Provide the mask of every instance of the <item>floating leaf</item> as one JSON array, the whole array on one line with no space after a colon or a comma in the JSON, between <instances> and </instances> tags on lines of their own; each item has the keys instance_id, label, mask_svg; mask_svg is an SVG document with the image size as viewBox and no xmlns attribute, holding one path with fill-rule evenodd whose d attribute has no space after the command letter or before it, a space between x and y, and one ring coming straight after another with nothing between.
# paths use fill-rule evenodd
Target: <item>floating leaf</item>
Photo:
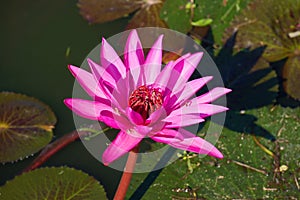
<instances>
[{"instance_id":1,"label":"floating leaf","mask_svg":"<svg viewBox=\"0 0 300 200\"><path fill-rule=\"evenodd\" d=\"M213 21L212 19L208 18L206 19L201 19L194 22L191 22L191 25L196 26L197 26L201 27L210 25Z\"/></svg>"},{"instance_id":2,"label":"floating leaf","mask_svg":"<svg viewBox=\"0 0 300 200\"><path fill-rule=\"evenodd\" d=\"M247 6L247 3L251 0L227 0L225 4L222 0L205 0L207 1L201 0L195 0L196 7L194 10L194 20L197 19L209 18L213 20L213 22L211 25L212 31L214 35L214 39L215 43L219 45L221 42L222 36L224 31L229 25L232 20L241 10L242 9Z\"/></svg>"},{"instance_id":3,"label":"floating leaf","mask_svg":"<svg viewBox=\"0 0 300 200\"><path fill-rule=\"evenodd\" d=\"M191 158L191 163L199 163L199 165L193 168L193 172L190 173L185 160L178 160L159 172L151 172L148 174L135 174L133 178L128 196L134 199L237 199L298 199L299 193L295 179L299 182L300 170L299 155L300 141L298 135L300 127L300 109L293 109L278 107L264 107L256 110L246 111L245 115L255 115L258 119L257 123L270 132L275 133L278 141L274 142L260 138L260 144L279 156L275 158L266 153L255 141L252 135L238 134L230 130L225 128L216 146L224 153L224 159L220 160L209 157L202 158L196 157ZM146 176L148 182L151 178L155 181L150 187L145 180ZM282 165L287 166L287 171L279 171ZM245 128L251 128L252 124L248 124ZM261 134L253 130L254 135ZM278 173L276 165L279 164Z\"/></svg>"},{"instance_id":4,"label":"floating leaf","mask_svg":"<svg viewBox=\"0 0 300 200\"><path fill-rule=\"evenodd\" d=\"M300 100L300 90L299 92L300 86L300 79L299 81L300 73L300 55L296 56L289 57L289 58L284 65L283 69L283 73L282 75L285 80L284 79L283 85L287 93L294 98Z\"/></svg>"},{"instance_id":5,"label":"floating leaf","mask_svg":"<svg viewBox=\"0 0 300 200\"><path fill-rule=\"evenodd\" d=\"M163 0L159 1L159 0L151 2L151 0L148 0L148 4L146 0L145 3L141 8L141 9L136 12L133 17L130 21L126 28L129 29L133 29L143 27L158 27L167 28L167 26L165 22L160 18L160 11L163 5Z\"/></svg>"},{"instance_id":6,"label":"floating leaf","mask_svg":"<svg viewBox=\"0 0 300 200\"><path fill-rule=\"evenodd\" d=\"M37 152L45 146L51 141L53 135L52 130L56 121L55 115L48 106L34 98L19 94L3 92L0 95L0 134L1 138L0 143L0 162L4 163L6 162L18 160Z\"/></svg>"},{"instance_id":7,"label":"floating leaf","mask_svg":"<svg viewBox=\"0 0 300 200\"><path fill-rule=\"evenodd\" d=\"M123 17L133 12L138 9L142 6L142 2L139 0L130 0L126 1L122 0L113 0L115 1L109 0L79 0L77 5L80 9L80 14L90 23L102 23L115 20L116 19Z\"/></svg>"},{"instance_id":8,"label":"floating leaf","mask_svg":"<svg viewBox=\"0 0 300 200\"><path fill-rule=\"evenodd\" d=\"M0 187L0 195L2 199L18 200L23 199L37 200L44 199L56 199L63 200L72 199L77 200L85 199L92 200L107 199L105 192L102 186L92 177L86 174L81 171L66 167L59 167L55 168L43 168L32 171L21 175L16 177L12 180L7 182L4 186Z\"/></svg>"},{"instance_id":9,"label":"floating leaf","mask_svg":"<svg viewBox=\"0 0 300 200\"><path fill-rule=\"evenodd\" d=\"M162 8L161 13L161 17L167 24L171 29L184 33L187 33L192 27L190 23L190 15L187 9L186 10L186 5L189 3L185 0L166 0Z\"/></svg>"},{"instance_id":10,"label":"floating leaf","mask_svg":"<svg viewBox=\"0 0 300 200\"><path fill-rule=\"evenodd\" d=\"M238 30L237 42L236 43L236 48L240 49L247 48L257 48L262 46L266 46L263 56L267 61L272 62L278 61L285 58L289 58L288 62L284 66L282 75L285 80L284 86L286 92L293 98L300 100L300 92L299 88L300 82L299 76L300 37L298 36L291 37L291 33L297 32L297 25L299 24L300 14L300 0L289 0L285 1L277 0L265 0L267 1L257 0L250 4L248 9L235 19L233 24L227 31L227 35L232 34L232 32Z\"/></svg>"},{"instance_id":11,"label":"floating leaf","mask_svg":"<svg viewBox=\"0 0 300 200\"><path fill-rule=\"evenodd\" d=\"M143 0L145 1L137 0L113 0L115 1L107 0L79 0L78 5L80 9L80 13L88 22L93 24L96 23L102 23L115 20L116 19L124 17L136 11L133 17L130 21L128 25L127 29L130 29L142 27L166 27L165 22L160 19L159 14L164 0Z\"/></svg>"}]
</instances>

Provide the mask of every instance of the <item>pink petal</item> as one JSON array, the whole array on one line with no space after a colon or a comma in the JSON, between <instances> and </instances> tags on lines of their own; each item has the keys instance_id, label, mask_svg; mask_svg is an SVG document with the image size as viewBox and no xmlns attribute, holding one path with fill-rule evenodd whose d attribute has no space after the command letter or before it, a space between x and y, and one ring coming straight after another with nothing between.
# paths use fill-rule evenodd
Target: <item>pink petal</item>
<instances>
[{"instance_id":1,"label":"pink petal","mask_svg":"<svg viewBox=\"0 0 300 200\"><path fill-rule=\"evenodd\" d=\"M141 66L144 62L144 55L142 45L139 38L136 30L134 30L130 32L130 33L127 40L124 52L124 62L127 69L130 69L135 85L141 86L140 85L142 84L143 74L141 71Z\"/></svg>"},{"instance_id":2,"label":"pink petal","mask_svg":"<svg viewBox=\"0 0 300 200\"><path fill-rule=\"evenodd\" d=\"M75 113L82 117L87 118L93 120L98 120L102 121L100 113L105 110L111 111L111 107L107 105L96 101L92 101L80 99L76 99L72 98L74 99L65 99L64 102L67 107L68 107Z\"/></svg>"},{"instance_id":3,"label":"pink petal","mask_svg":"<svg viewBox=\"0 0 300 200\"><path fill-rule=\"evenodd\" d=\"M103 92L98 86L98 84L96 80L94 78L92 74L80 68L70 65L68 67L73 76L75 77L80 84L91 97L95 98L95 96L105 99L106 99L106 97Z\"/></svg>"},{"instance_id":4,"label":"pink petal","mask_svg":"<svg viewBox=\"0 0 300 200\"><path fill-rule=\"evenodd\" d=\"M120 129L124 131L129 130L127 129L132 129L134 128L134 124L130 122L127 116L126 117L126 113L122 113L118 110L114 111L110 112L111 113L106 112L107 117L110 117L112 121L114 121L116 125L120 128L117 129Z\"/></svg>"},{"instance_id":5,"label":"pink petal","mask_svg":"<svg viewBox=\"0 0 300 200\"><path fill-rule=\"evenodd\" d=\"M160 73L156 79L154 84L155 84L156 87L159 87L164 90L167 87L168 83L169 80L172 73L172 66L174 62L172 61L170 61L163 69Z\"/></svg>"},{"instance_id":6,"label":"pink petal","mask_svg":"<svg viewBox=\"0 0 300 200\"><path fill-rule=\"evenodd\" d=\"M190 81L191 82L187 82L184 88L180 94L176 94L178 99L177 100L176 104L182 101L186 101L188 99L192 96L196 94L195 93L205 85L214 77L211 76L207 76L209 77L205 77Z\"/></svg>"},{"instance_id":7,"label":"pink petal","mask_svg":"<svg viewBox=\"0 0 300 200\"><path fill-rule=\"evenodd\" d=\"M215 147L210 143L203 139L181 128L180 133L184 136L184 140L176 142L170 143L168 143L169 145L174 147L177 148L188 151L193 152L200 154L205 154L218 158L223 158L223 156L221 152Z\"/></svg>"},{"instance_id":8,"label":"pink petal","mask_svg":"<svg viewBox=\"0 0 300 200\"><path fill-rule=\"evenodd\" d=\"M102 83L104 81L109 82L115 89L116 85L116 80L112 77L110 73L109 73L102 67L90 59L87 59L88 63L95 78L98 83Z\"/></svg>"},{"instance_id":9,"label":"pink petal","mask_svg":"<svg viewBox=\"0 0 300 200\"><path fill-rule=\"evenodd\" d=\"M132 109L131 107L127 107L126 111L127 113L127 115L129 119L131 122L132 123L137 125L141 125L144 124L144 120L141 115L133 110Z\"/></svg>"},{"instance_id":10,"label":"pink petal","mask_svg":"<svg viewBox=\"0 0 300 200\"><path fill-rule=\"evenodd\" d=\"M108 147L104 152L102 156L102 160L104 164L104 165L108 165L120 157L128 152L138 144L143 138L144 137L134 137L131 135L122 131L120 131L117 136L114 140Z\"/></svg>"},{"instance_id":11,"label":"pink petal","mask_svg":"<svg viewBox=\"0 0 300 200\"><path fill-rule=\"evenodd\" d=\"M195 99L197 103L208 103L212 102L222 96L232 91L230 90L232 89L229 89L221 87L217 87L211 90L207 93L204 94L200 96ZM194 101L193 99L192 101Z\"/></svg>"},{"instance_id":12,"label":"pink petal","mask_svg":"<svg viewBox=\"0 0 300 200\"><path fill-rule=\"evenodd\" d=\"M173 111L169 116L176 116L190 114L204 114L204 116L210 116L214 114L226 111L228 108L222 106L210 104L199 104L191 101L187 101L186 105L184 105L178 109Z\"/></svg>"},{"instance_id":13,"label":"pink petal","mask_svg":"<svg viewBox=\"0 0 300 200\"><path fill-rule=\"evenodd\" d=\"M159 132L156 133L152 136L150 136L151 139L157 142L158 142L167 144L181 141L185 138L182 135L182 134L175 130L169 129L164 129Z\"/></svg>"},{"instance_id":14,"label":"pink petal","mask_svg":"<svg viewBox=\"0 0 300 200\"><path fill-rule=\"evenodd\" d=\"M179 72L180 76L176 78L177 80L173 90L176 91L180 90L186 83L196 68L200 61L203 55L203 52L197 52L199 53L195 53L188 57L184 59L184 65L182 68L182 63L178 63L178 67L177 65L174 65L174 69L175 69Z\"/></svg>"},{"instance_id":15,"label":"pink petal","mask_svg":"<svg viewBox=\"0 0 300 200\"><path fill-rule=\"evenodd\" d=\"M191 114L187 114L185 115L173 116L169 116L165 119L163 121L165 122L170 122L168 123L167 123L166 128L176 128L188 126L200 123L201 122L205 121L204 119L199 116L201 115Z\"/></svg>"},{"instance_id":16,"label":"pink petal","mask_svg":"<svg viewBox=\"0 0 300 200\"><path fill-rule=\"evenodd\" d=\"M95 78L98 80L98 84L101 89L102 89L104 94L105 94L106 98L111 100L112 104L116 107L120 109L125 109L127 105L128 95L128 86L127 88L125 84L124 86L124 79L120 78L116 83L116 80L111 75L110 73L109 73L102 67L88 58L88 62L91 69L93 73Z\"/></svg>"},{"instance_id":17,"label":"pink petal","mask_svg":"<svg viewBox=\"0 0 300 200\"><path fill-rule=\"evenodd\" d=\"M115 129L120 129L120 123L115 120L114 115L111 111L103 110L105 111L101 111L100 116L101 114L101 121L106 124L106 125Z\"/></svg>"},{"instance_id":18,"label":"pink petal","mask_svg":"<svg viewBox=\"0 0 300 200\"><path fill-rule=\"evenodd\" d=\"M179 79L182 75L181 76L181 71L185 64L185 59L186 59L190 56L189 52L188 54L186 54L177 59L175 62L171 61L166 65L158 76L155 82L155 86L156 85L164 90L164 96L168 96L173 90L174 87L177 83ZM184 86L183 84L182 87Z\"/></svg>"},{"instance_id":19,"label":"pink petal","mask_svg":"<svg viewBox=\"0 0 300 200\"><path fill-rule=\"evenodd\" d=\"M111 69L115 69L112 71L116 71L120 72L121 75L124 79L126 74L126 69L122 61L119 56L115 51L111 45L103 38L102 40L102 44L100 54L100 60L103 68L106 69L109 67L111 67ZM111 70L110 73L113 73Z\"/></svg>"},{"instance_id":20,"label":"pink petal","mask_svg":"<svg viewBox=\"0 0 300 200\"><path fill-rule=\"evenodd\" d=\"M152 84L155 80L159 74L161 70L162 60L162 43L163 35L161 35L156 41L150 50L148 54L145 62L143 66L144 68L144 72L147 85L148 84Z\"/></svg>"},{"instance_id":21,"label":"pink petal","mask_svg":"<svg viewBox=\"0 0 300 200\"><path fill-rule=\"evenodd\" d=\"M145 123L149 125L153 125L152 124L157 122L158 121L166 117L167 115L166 111L163 106L162 107L158 109L152 113L151 114L148 118Z\"/></svg>"}]
</instances>

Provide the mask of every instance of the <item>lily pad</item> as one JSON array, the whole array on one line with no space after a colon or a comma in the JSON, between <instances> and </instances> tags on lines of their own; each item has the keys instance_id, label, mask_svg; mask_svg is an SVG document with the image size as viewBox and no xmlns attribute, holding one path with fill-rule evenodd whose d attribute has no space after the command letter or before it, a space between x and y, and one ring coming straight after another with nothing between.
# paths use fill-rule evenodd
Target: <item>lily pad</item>
<instances>
[{"instance_id":1,"label":"lily pad","mask_svg":"<svg viewBox=\"0 0 300 200\"><path fill-rule=\"evenodd\" d=\"M234 18L237 15L241 12L243 8L245 8L250 0L228 0L224 1L218 0L205 0L207 1L199 0L195 0L196 7L194 11L194 16L193 20L196 21L196 20L209 18L213 20L211 24L211 28L214 35L214 40L217 45L221 44L221 40L223 35L224 30L230 25L230 23Z\"/></svg>"},{"instance_id":2,"label":"lily pad","mask_svg":"<svg viewBox=\"0 0 300 200\"><path fill-rule=\"evenodd\" d=\"M37 152L45 146L51 141L53 135L52 130L56 122L56 118L54 114L48 106L36 99L25 95L6 92L2 92L0 95L0 134L1 138L0 143L0 162L4 163L18 160Z\"/></svg>"},{"instance_id":3,"label":"lily pad","mask_svg":"<svg viewBox=\"0 0 300 200\"><path fill-rule=\"evenodd\" d=\"M192 27L191 23L189 10L185 8L188 2L189 1L183 0L166 0L162 8L161 13L161 17L167 24L171 29L184 33L187 33Z\"/></svg>"},{"instance_id":4,"label":"lily pad","mask_svg":"<svg viewBox=\"0 0 300 200\"><path fill-rule=\"evenodd\" d=\"M146 0L142 1L138 0L117 0L113 1L109 0L78 0L78 6L80 10L80 13L90 24L109 22L129 15L136 11L136 12L128 24L127 29L132 29L142 27L167 27L164 21L161 20L159 16L160 10L163 4L164 0L159 0L155 1L151 0Z\"/></svg>"},{"instance_id":5,"label":"lily pad","mask_svg":"<svg viewBox=\"0 0 300 200\"><path fill-rule=\"evenodd\" d=\"M131 0L127 1L121 0L117 0L113 1L109 0L79 0L77 4L80 10L80 14L90 23L94 24L95 23L102 23L112 21L119 18L123 17L131 13L140 8L142 4L140 0Z\"/></svg>"},{"instance_id":6,"label":"lily pad","mask_svg":"<svg viewBox=\"0 0 300 200\"><path fill-rule=\"evenodd\" d=\"M295 109L283 108L279 106L274 107L268 106L256 110L246 111L246 114L257 116L258 120L257 123L270 132L276 135L277 140L274 142L260 138L253 137L259 133L254 130L252 135L242 134L244 133L237 134L229 129L225 128L217 144L217 146L224 155L224 160L219 160L209 157L201 158L194 156L190 158L190 162L194 168L192 174L188 168L187 160L179 158L176 162L163 169L160 173L154 172L147 174L134 174L128 197L132 199L138 198L151 199L240 199L280 199L284 198L291 199L297 199L299 195L296 181L299 181L300 170L299 156L298 154L300 146L298 134L300 126L298 121L300 116L300 109ZM148 189L146 183L151 175L154 182ZM269 155L262 147L263 146L276 156ZM250 124L244 128L252 128ZM281 165L286 167L281 167L282 171L278 171Z\"/></svg>"},{"instance_id":7,"label":"lily pad","mask_svg":"<svg viewBox=\"0 0 300 200\"><path fill-rule=\"evenodd\" d=\"M87 199L91 200L95 199L107 199L105 192L102 186L92 177L85 173L81 171L66 167L58 167L56 168L43 168L32 171L21 175L16 177L12 180L7 182L4 186L0 187L0 195L2 199L8 199L12 200L27 199L35 200L46 199L55 199L66 200L70 199L74 200L78 199Z\"/></svg>"},{"instance_id":8,"label":"lily pad","mask_svg":"<svg viewBox=\"0 0 300 200\"><path fill-rule=\"evenodd\" d=\"M285 91L293 98L300 100L300 92L298 89L300 84L300 80L298 78L300 67L299 69L300 51L300 37L294 33L299 33L300 4L300 0L289 0L285 1L277 0L256 0L249 5L248 9L244 10L244 12L235 19L231 27L226 32L227 36L232 34L232 32L238 31L237 41L235 47L238 49L249 48L254 49L262 46L266 46L263 56L268 62L275 62L283 59L288 58L288 62L284 66L282 76L285 81L284 86Z\"/></svg>"}]
</instances>

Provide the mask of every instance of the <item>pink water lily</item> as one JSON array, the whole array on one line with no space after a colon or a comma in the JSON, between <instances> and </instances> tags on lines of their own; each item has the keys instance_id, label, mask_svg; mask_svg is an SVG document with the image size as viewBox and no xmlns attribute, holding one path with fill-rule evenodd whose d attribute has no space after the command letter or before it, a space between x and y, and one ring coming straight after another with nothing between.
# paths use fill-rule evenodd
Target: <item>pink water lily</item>
<instances>
[{"instance_id":1,"label":"pink water lily","mask_svg":"<svg viewBox=\"0 0 300 200\"><path fill-rule=\"evenodd\" d=\"M229 89L218 87L200 96L192 98L192 96L208 82L213 78L210 76L188 81L188 80L203 56L202 52L191 54L187 54L174 61L169 62L166 66L162 67L162 44L163 36L161 35L156 41L145 58L140 40L135 29L129 35L125 48L123 62L107 41L103 38L100 56L101 65L89 59L88 62L91 73L80 68L70 65L69 69L80 84L93 99L89 100L71 98L64 101L67 106L74 112L82 117L103 122L113 128L120 130L117 136L104 152L102 157L103 163L107 165L131 150L140 143L143 138L148 137L157 142L164 143L176 148L201 154L205 154L219 158L223 158L221 152L210 143L183 128L184 127L200 123L207 117L220 112L227 111L226 107L211 104L211 102L230 91Z\"/></svg>"}]
</instances>

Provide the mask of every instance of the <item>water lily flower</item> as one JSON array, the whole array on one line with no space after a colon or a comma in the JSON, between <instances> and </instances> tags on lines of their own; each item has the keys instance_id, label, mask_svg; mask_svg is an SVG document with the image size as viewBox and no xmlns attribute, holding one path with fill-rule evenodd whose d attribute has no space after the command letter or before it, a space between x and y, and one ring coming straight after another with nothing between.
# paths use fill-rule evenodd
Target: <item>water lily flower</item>
<instances>
[{"instance_id":1,"label":"water lily flower","mask_svg":"<svg viewBox=\"0 0 300 200\"><path fill-rule=\"evenodd\" d=\"M162 45L163 35L159 36L146 57L144 55L141 43L136 30L133 30L129 35L126 43L123 61L118 55L109 43L103 38L100 54L100 60L101 64L96 63L89 58L88 61L91 73L75 66L69 65L69 69L80 84L92 98L92 100L77 99L75 98L65 99L65 104L74 112L82 117L103 122L110 127L120 130L116 137L103 153L102 160L106 166L131 150L140 143L142 139L147 137L157 142L164 143L176 148L200 154L205 154L219 158L223 158L222 153L210 143L183 128L185 127L203 122L205 118L214 114L226 111L226 107L211 104L211 102L230 91L229 89L218 87L200 96L191 98L201 88L213 78L210 76L188 81L203 56L203 52L191 54L186 54L174 61L170 61L166 66L162 67Z\"/></svg>"}]
</instances>

